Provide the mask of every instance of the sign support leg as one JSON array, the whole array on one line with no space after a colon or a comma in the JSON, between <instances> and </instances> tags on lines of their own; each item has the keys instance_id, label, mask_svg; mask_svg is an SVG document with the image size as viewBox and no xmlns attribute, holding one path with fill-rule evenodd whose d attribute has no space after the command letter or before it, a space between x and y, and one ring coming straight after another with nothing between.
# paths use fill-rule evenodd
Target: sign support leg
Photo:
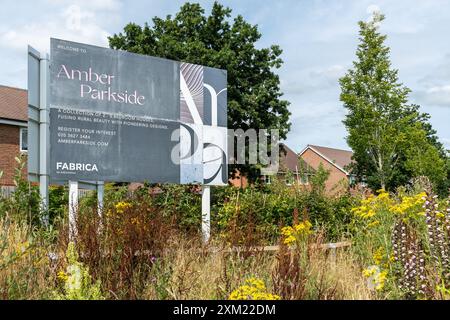
<instances>
[{"instance_id":1,"label":"sign support leg","mask_svg":"<svg viewBox=\"0 0 450 320\"><path fill-rule=\"evenodd\" d=\"M104 198L104 182L102 181L98 181L97 184L97 213L99 218L98 233L100 234L103 228L103 218Z\"/></svg>"},{"instance_id":2,"label":"sign support leg","mask_svg":"<svg viewBox=\"0 0 450 320\"><path fill-rule=\"evenodd\" d=\"M42 212L46 212L48 209L49 201L48 203L49 189L49 176L47 175L40 175L39 178L39 189L41 201L40 206L40 208ZM49 221L49 217L48 212L42 218L44 225L48 225Z\"/></svg>"},{"instance_id":3,"label":"sign support leg","mask_svg":"<svg viewBox=\"0 0 450 320\"><path fill-rule=\"evenodd\" d=\"M75 241L77 234L77 228L76 224L78 207L78 181L69 181L69 241L71 242Z\"/></svg>"},{"instance_id":4,"label":"sign support leg","mask_svg":"<svg viewBox=\"0 0 450 320\"><path fill-rule=\"evenodd\" d=\"M103 214L104 198L104 182L102 181L98 181L97 186L97 201L98 203L97 212L100 218L102 218Z\"/></svg>"},{"instance_id":5,"label":"sign support leg","mask_svg":"<svg viewBox=\"0 0 450 320\"><path fill-rule=\"evenodd\" d=\"M39 172L40 170L39 178L41 202L41 210L46 211L48 208L49 177L48 168L48 152L49 130L49 115L47 106L48 86L49 58L46 54L44 58L40 59L40 66L39 83L40 87L39 98L39 132L40 130L39 139L40 139L39 144L40 147L39 152ZM44 223L48 223L48 214L44 219Z\"/></svg>"},{"instance_id":6,"label":"sign support leg","mask_svg":"<svg viewBox=\"0 0 450 320\"><path fill-rule=\"evenodd\" d=\"M203 242L206 243L209 241L210 237L210 186L204 185L202 187L202 230Z\"/></svg>"}]
</instances>

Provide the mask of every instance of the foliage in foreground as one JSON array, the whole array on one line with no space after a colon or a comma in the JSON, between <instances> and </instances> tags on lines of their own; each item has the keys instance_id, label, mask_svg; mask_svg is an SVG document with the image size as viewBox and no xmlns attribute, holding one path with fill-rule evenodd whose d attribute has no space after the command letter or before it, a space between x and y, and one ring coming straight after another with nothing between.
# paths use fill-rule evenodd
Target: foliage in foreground
<instances>
[{"instance_id":1,"label":"foliage in foreground","mask_svg":"<svg viewBox=\"0 0 450 320\"><path fill-rule=\"evenodd\" d=\"M245 285L241 286L235 290L230 294L229 300L279 300L280 297L267 292L267 288L263 281L255 278L250 278L245 281Z\"/></svg>"},{"instance_id":2,"label":"foliage in foreground","mask_svg":"<svg viewBox=\"0 0 450 320\"><path fill-rule=\"evenodd\" d=\"M226 228L220 234L226 238L217 237L207 246L202 246L198 233L188 233L178 223L178 215L171 215L159 205L161 194L155 195L143 190L129 193L108 188L103 217L99 217L96 211L96 205L89 196L83 199L77 221L78 234L76 244L68 243L67 216L56 219L51 232L44 226L30 228L27 220L19 222L7 215L2 215L1 242L2 247L0 278L0 291L2 299L226 299L230 297L242 298L244 293L252 291L251 298L277 298L292 299L296 297L330 299L338 297L369 297L366 291L355 291L354 283L339 284L336 279L342 279L341 268L329 268L327 252L320 250L309 253L308 267L302 267L302 296L286 295L290 290L285 284L294 283L300 273L291 270L297 270L285 251L278 253L261 251L254 246L256 242L246 241L252 237L263 238L263 234L255 235L255 229L241 229ZM248 278L264 282L265 289L258 283L254 282L256 287L247 292L240 290ZM357 267L353 265L350 278L359 279L358 287L363 287L362 278ZM336 261L336 265L352 264L353 259L342 255ZM229 239L238 239L244 251L234 251ZM284 279L283 284L276 279Z\"/></svg>"},{"instance_id":3,"label":"foliage in foreground","mask_svg":"<svg viewBox=\"0 0 450 320\"><path fill-rule=\"evenodd\" d=\"M368 279L368 283L377 291L380 298L434 299L448 298L448 291L450 287L450 262L449 258L450 242L450 212L449 201L441 201L433 192L428 182L419 188L409 190L401 189L395 194L390 194L380 189L378 196L371 196L361 202L360 206L353 209L355 215L354 226L357 230L354 240L354 249L363 264L367 265L363 273ZM421 192L417 190L426 190Z\"/></svg>"},{"instance_id":4,"label":"foliage in foreground","mask_svg":"<svg viewBox=\"0 0 450 320\"><path fill-rule=\"evenodd\" d=\"M391 191L400 186L407 184L412 177L426 176L434 183L437 190L442 194L446 193L448 187L446 178L448 173L446 166L447 159L443 146L438 140L436 133L429 122L430 115L421 112L419 106L408 103L408 95L410 90L399 82L398 71L392 68L389 56L390 49L385 44L386 36L379 33L378 27L385 17L377 12L370 22L359 22L360 30L360 42L356 53L357 59L346 75L340 79L341 89L341 100L348 111L344 123L348 131L347 142L354 152L354 162L352 166L352 172L361 180L365 180L374 191L381 188Z\"/></svg>"},{"instance_id":5,"label":"foliage in foreground","mask_svg":"<svg viewBox=\"0 0 450 320\"><path fill-rule=\"evenodd\" d=\"M63 293L57 292L54 293L54 298L58 300L100 300L104 299L100 289L101 285L100 281L98 279L94 284L89 273L89 268L86 268L79 260L78 254L76 250L73 241L68 246L66 256L68 265L65 271L58 271L58 279L60 279L63 284Z\"/></svg>"},{"instance_id":6,"label":"foliage in foreground","mask_svg":"<svg viewBox=\"0 0 450 320\"><path fill-rule=\"evenodd\" d=\"M308 190L276 181L270 186L249 188L245 190L226 188L215 190L214 211L214 239L206 246L201 244L199 232L199 196L191 186L141 188L132 192L123 187L107 186L102 217L98 215L95 193L82 199L78 215L76 244L68 242L67 209L54 207L57 216L47 225L29 216L30 206L11 207L11 200L27 204L34 193L19 191L21 195L0 201L0 298L5 299L255 299L263 298L304 299L449 299L449 240L450 218L449 203L435 196L427 180L419 179L409 188L399 188L395 194L380 190L377 194L352 196L346 193L330 197L325 195L319 181ZM336 239L351 239L352 247L324 250L323 244L330 241L333 231ZM279 252L263 251L259 245L280 244ZM65 198L60 193L57 199Z\"/></svg>"}]
</instances>

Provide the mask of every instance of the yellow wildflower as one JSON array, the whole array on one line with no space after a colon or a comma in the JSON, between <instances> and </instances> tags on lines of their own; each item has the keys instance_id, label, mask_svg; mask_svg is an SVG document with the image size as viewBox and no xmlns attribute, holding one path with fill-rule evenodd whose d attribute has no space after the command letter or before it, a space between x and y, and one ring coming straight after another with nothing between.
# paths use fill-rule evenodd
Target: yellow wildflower
<instances>
[{"instance_id":1,"label":"yellow wildflower","mask_svg":"<svg viewBox=\"0 0 450 320\"><path fill-rule=\"evenodd\" d=\"M375 252L373 256L373 259L376 265L380 265L384 257L384 251L383 247L379 247Z\"/></svg>"},{"instance_id":2,"label":"yellow wildflower","mask_svg":"<svg viewBox=\"0 0 450 320\"><path fill-rule=\"evenodd\" d=\"M118 202L115 206L117 213L122 213L126 210L132 207L132 205L131 204L127 202L121 201L122 202Z\"/></svg>"},{"instance_id":3,"label":"yellow wildflower","mask_svg":"<svg viewBox=\"0 0 450 320\"><path fill-rule=\"evenodd\" d=\"M296 238L295 237L291 235L291 236L286 237L284 240L284 244L285 244L289 245L295 242L296 240Z\"/></svg>"},{"instance_id":4,"label":"yellow wildflower","mask_svg":"<svg viewBox=\"0 0 450 320\"><path fill-rule=\"evenodd\" d=\"M283 227L281 231L282 235L286 236L290 236L292 234L293 230L293 228L289 226L287 227Z\"/></svg>"},{"instance_id":5,"label":"yellow wildflower","mask_svg":"<svg viewBox=\"0 0 450 320\"><path fill-rule=\"evenodd\" d=\"M300 223L295 226L294 227L297 232L297 234L302 235L308 235L313 232L311 230L312 224L308 221L307 220L305 221Z\"/></svg>"},{"instance_id":6,"label":"yellow wildflower","mask_svg":"<svg viewBox=\"0 0 450 320\"><path fill-rule=\"evenodd\" d=\"M375 289L378 291L382 290L384 288L385 282L387 278L388 270L387 272L386 270L379 273L376 279L376 284L377 282Z\"/></svg>"},{"instance_id":7,"label":"yellow wildflower","mask_svg":"<svg viewBox=\"0 0 450 320\"><path fill-rule=\"evenodd\" d=\"M292 227L291 226L285 227L282 228L281 233L284 237L284 238L283 242L288 245L292 244L297 240L299 240L311 234L312 232L311 227L312 229L312 224L308 221L306 220Z\"/></svg>"},{"instance_id":8,"label":"yellow wildflower","mask_svg":"<svg viewBox=\"0 0 450 320\"><path fill-rule=\"evenodd\" d=\"M369 228L375 227L376 226L380 224L380 221L378 220L376 220L371 222L366 226Z\"/></svg>"},{"instance_id":9,"label":"yellow wildflower","mask_svg":"<svg viewBox=\"0 0 450 320\"><path fill-rule=\"evenodd\" d=\"M389 211L394 214L401 215L411 216L416 213L422 216L422 207L425 201L426 193L420 193L413 196L402 196L400 203L395 204L389 207Z\"/></svg>"},{"instance_id":10,"label":"yellow wildflower","mask_svg":"<svg viewBox=\"0 0 450 320\"><path fill-rule=\"evenodd\" d=\"M66 282L68 278L68 275L63 271L59 271L57 275L57 278L63 282Z\"/></svg>"},{"instance_id":11,"label":"yellow wildflower","mask_svg":"<svg viewBox=\"0 0 450 320\"><path fill-rule=\"evenodd\" d=\"M362 273L364 277L369 277L375 274L377 269L373 266L363 270Z\"/></svg>"},{"instance_id":12,"label":"yellow wildflower","mask_svg":"<svg viewBox=\"0 0 450 320\"><path fill-rule=\"evenodd\" d=\"M387 207L392 203L392 199L391 199L389 194L383 190L378 190L378 196L370 195L365 199L361 200L360 206L356 207L351 210L352 213L357 216L364 219L369 219L375 216L378 211Z\"/></svg>"},{"instance_id":13,"label":"yellow wildflower","mask_svg":"<svg viewBox=\"0 0 450 320\"><path fill-rule=\"evenodd\" d=\"M272 294L268 292L266 287L263 281L259 279L255 278L250 278L245 281L246 284L241 286L237 289L232 292L229 297L229 300L280 300L280 296Z\"/></svg>"},{"instance_id":14,"label":"yellow wildflower","mask_svg":"<svg viewBox=\"0 0 450 320\"><path fill-rule=\"evenodd\" d=\"M29 248L30 244L28 241L24 241L26 242L20 243L18 244L16 248L16 253L20 255L21 254L25 253L25 251Z\"/></svg>"},{"instance_id":15,"label":"yellow wildflower","mask_svg":"<svg viewBox=\"0 0 450 320\"><path fill-rule=\"evenodd\" d=\"M370 266L362 272L363 276L367 278L367 284L369 288L377 291L381 291L384 287L385 283L387 279L388 271L386 270L382 271L381 272L379 267L377 266Z\"/></svg>"},{"instance_id":16,"label":"yellow wildflower","mask_svg":"<svg viewBox=\"0 0 450 320\"><path fill-rule=\"evenodd\" d=\"M441 212L437 212L436 215L437 218L444 219L445 217L445 215Z\"/></svg>"}]
</instances>

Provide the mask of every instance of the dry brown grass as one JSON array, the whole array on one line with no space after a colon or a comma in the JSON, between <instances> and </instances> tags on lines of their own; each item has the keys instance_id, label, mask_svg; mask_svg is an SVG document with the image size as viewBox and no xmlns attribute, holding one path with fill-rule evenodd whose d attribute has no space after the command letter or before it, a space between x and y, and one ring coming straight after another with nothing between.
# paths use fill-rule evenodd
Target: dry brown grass
<instances>
[{"instance_id":1,"label":"dry brown grass","mask_svg":"<svg viewBox=\"0 0 450 320\"><path fill-rule=\"evenodd\" d=\"M167 249L165 254L163 263L166 270L171 270L165 288L168 299L180 299L184 300L199 299L227 299L232 290L242 284L245 278L252 276L268 279L273 262L273 254L253 252L250 256L247 252L230 252L227 247L218 249L217 243L207 246L203 246L199 239L193 239L179 238L168 243L171 249ZM145 298L150 299L157 299L158 295L153 284L150 283L145 293Z\"/></svg>"},{"instance_id":2,"label":"dry brown grass","mask_svg":"<svg viewBox=\"0 0 450 320\"><path fill-rule=\"evenodd\" d=\"M316 253L311 262L311 272L315 279L314 283L315 291L312 287L309 291L314 294L307 298L314 299L363 300L374 299L372 292L367 288L366 280L361 273L361 267L356 264L354 259L348 249L339 249L334 256L324 251Z\"/></svg>"},{"instance_id":3,"label":"dry brown grass","mask_svg":"<svg viewBox=\"0 0 450 320\"><path fill-rule=\"evenodd\" d=\"M169 299L227 299L232 291L243 284L247 278L254 277L264 280L271 293L280 294L274 286L272 276L279 265L278 252L256 251L250 252L231 252L225 248L217 250L217 246L202 247L198 240L177 239L177 240L167 244L173 248L165 256L165 269L171 271L166 283L165 289ZM333 257L327 252L321 249L315 249L310 252L310 259L302 277L298 279L284 279L284 281L293 281L304 280L303 289L301 297L295 295L290 298L305 299L344 299L357 300L373 298L361 273L360 267L356 265L348 250L342 249ZM144 299L158 299L159 297L154 284L150 282L144 294Z\"/></svg>"},{"instance_id":4,"label":"dry brown grass","mask_svg":"<svg viewBox=\"0 0 450 320\"><path fill-rule=\"evenodd\" d=\"M50 248L40 241L31 237L31 231L27 225L15 222L5 218L0 220L0 299L41 299L46 298L51 294L52 282L54 282L54 268L49 257Z\"/></svg>"},{"instance_id":5,"label":"dry brown grass","mask_svg":"<svg viewBox=\"0 0 450 320\"><path fill-rule=\"evenodd\" d=\"M319 232L314 235L310 236L306 243L297 245L289 250L286 246L281 244L279 253L277 255L277 262L272 272L272 279L276 293L280 295L283 299L296 300L339 300L346 299L350 300L361 299L372 299L371 294L361 273L361 268L353 257L349 247L345 247L334 249L324 249L323 243L324 237L323 233Z\"/></svg>"},{"instance_id":6,"label":"dry brown grass","mask_svg":"<svg viewBox=\"0 0 450 320\"><path fill-rule=\"evenodd\" d=\"M187 235L182 233L170 219L163 217L151 207L140 205L120 213L110 211L100 223L94 211L87 211L79 214L79 232L76 245L83 263L87 265L94 280L101 280L103 293L110 299L227 299L232 291L244 284L246 279L253 277L263 280L266 284L269 292L290 299L373 299L361 272L361 268L352 256L350 250L339 248L334 256L320 248L324 238L320 234L311 238L306 253L296 258L292 250L284 248L282 252L268 252L257 249L253 228L248 229L249 234L229 234L228 238L213 239L207 247L202 244L200 235ZM50 298L59 285L57 273L67 267L64 255L67 245L67 227L60 229L59 239L53 246L34 236L34 243L14 260L0 270L0 298L5 299L19 298L30 299ZM31 232L26 226L2 220L0 227L1 240L6 249L2 251L2 262L19 250L22 245L31 239ZM60 258L53 263L49 256L52 251ZM236 243L240 244L242 251L229 250Z\"/></svg>"}]
</instances>

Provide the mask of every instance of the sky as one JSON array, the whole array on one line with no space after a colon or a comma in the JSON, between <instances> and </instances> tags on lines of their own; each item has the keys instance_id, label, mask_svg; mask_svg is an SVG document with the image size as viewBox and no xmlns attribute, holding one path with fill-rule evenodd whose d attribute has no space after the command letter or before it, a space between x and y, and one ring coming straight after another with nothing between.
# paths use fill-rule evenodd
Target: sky
<instances>
[{"instance_id":1,"label":"sky","mask_svg":"<svg viewBox=\"0 0 450 320\"><path fill-rule=\"evenodd\" d=\"M257 46L263 48L277 43L283 50L283 67L275 71L280 75L283 98L290 102L292 128L285 143L292 149L299 152L308 144L348 149L345 138L347 133L342 121L345 116L345 110L339 99L340 89L338 81L352 65L358 41L358 20L367 21L374 11L381 11L387 18L380 27L380 31L387 35L387 44L391 49L392 66L399 70L400 81L412 90L409 102L421 105L421 110L430 114L433 127L437 130L440 141L450 150L450 43L448 36L450 28L450 0L413 1L409 0L326 0L244 0L223 0L219 2L233 9L232 17L240 14L250 23L257 24L262 36ZM169 14L174 15L185 1L171 0L36 0L32 1L0 0L0 84L23 88L27 87L27 44L43 52L49 52L49 38L51 37L108 47L107 37L120 32L127 23L134 22L142 25L146 22L151 23L153 16L164 17ZM214 1L199 1L209 14Z\"/></svg>"}]
</instances>

